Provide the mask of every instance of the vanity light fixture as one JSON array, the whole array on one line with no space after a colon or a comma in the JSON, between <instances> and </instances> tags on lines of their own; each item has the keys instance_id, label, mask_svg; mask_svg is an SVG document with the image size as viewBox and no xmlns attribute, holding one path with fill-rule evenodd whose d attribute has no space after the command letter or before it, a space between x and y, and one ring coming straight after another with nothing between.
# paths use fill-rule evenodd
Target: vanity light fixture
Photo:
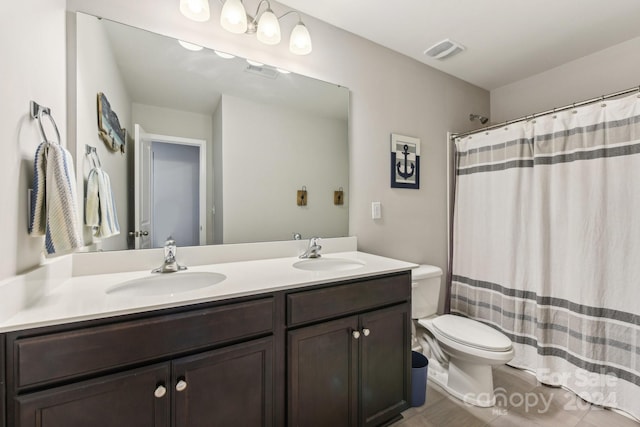
<instances>
[{"instance_id":1,"label":"vanity light fixture","mask_svg":"<svg viewBox=\"0 0 640 427\"><path fill-rule=\"evenodd\" d=\"M241 0L219 0L222 4L220 23L225 30L235 34L255 34L258 40L264 44L273 45L280 43L281 39L280 21L287 15L294 14L298 16L298 22L294 27L289 38L289 51L298 55L308 55L312 50L312 44L309 32L302 20L301 14L295 10L291 10L277 17L271 8L269 0L260 0L256 9L254 16L248 15ZM210 14L208 0L180 0L180 10L183 15L190 19L201 22L206 21L210 18Z\"/></svg>"},{"instance_id":2,"label":"vanity light fixture","mask_svg":"<svg viewBox=\"0 0 640 427\"><path fill-rule=\"evenodd\" d=\"M294 13L298 18L298 22L294 27L291 33L289 43L289 48L292 53L299 55L304 55L309 54L312 50L312 45L310 35L302 20L300 13L295 10L291 10L285 13L280 16L276 16L271 7L269 0L260 0L254 16L248 15L244 6L241 0L225 0L223 6L220 18L221 26L228 31L237 34L256 34L257 38L260 42L271 45L279 44L281 37L280 20L286 16Z\"/></svg>"},{"instance_id":3,"label":"vanity light fixture","mask_svg":"<svg viewBox=\"0 0 640 427\"><path fill-rule=\"evenodd\" d=\"M188 18L198 22L204 22L210 20L210 12L208 0L180 0L180 10L182 14Z\"/></svg>"}]
</instances>

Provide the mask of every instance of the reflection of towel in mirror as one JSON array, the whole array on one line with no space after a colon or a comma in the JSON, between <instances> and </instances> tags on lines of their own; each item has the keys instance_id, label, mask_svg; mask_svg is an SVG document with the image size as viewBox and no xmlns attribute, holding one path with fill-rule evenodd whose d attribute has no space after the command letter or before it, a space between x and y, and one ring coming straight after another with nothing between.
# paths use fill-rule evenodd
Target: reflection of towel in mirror
<instances>
[{"instance_id":1,"label":"reflection of towel in mirror","mask_svg":"<svg viewBox=\"0 0 640 427\"><path fill-rule=\"evenodd\" d=\"M43 142L38 147L34 161L34 180L31 198L31 206L29 228L29 234L33 236L45 236L45 247L48 254L60 254L71 251L82 246L82 239L80 235L77 211L77 195L75 185L75 176L72 157L66 149L57 143Z\"/></svg>"},{"instance_id":2,"label":"reflection of towel in mirror","mask_svg":"<svg viewBox=\"0 0 640 427\"><path fill-rule=\"evenodd\" d=\"M105 238L121 233L117 217L117 212L108 174L99 168L93 168L89 173L87 184L87 192L85 214L85 221L86 225L93 228L94 237Z\"/></svg>"}]
</instances>

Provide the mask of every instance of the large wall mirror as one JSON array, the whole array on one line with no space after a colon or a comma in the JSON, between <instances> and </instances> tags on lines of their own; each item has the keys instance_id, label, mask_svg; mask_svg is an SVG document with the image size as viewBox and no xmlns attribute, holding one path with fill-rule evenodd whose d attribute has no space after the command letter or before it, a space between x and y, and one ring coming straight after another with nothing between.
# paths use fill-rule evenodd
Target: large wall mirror
<instances>
[{"instance_id":1,"label":"large wall mirror","mask_svg":"<svg viewBox=\"0 0 640 427\"><path fill-rule=\"evenodd\" d=\"M288 240L298 233L302 236L340 237L348 234L348 116L349 92L346 88L234 57L224 58L214 51L197 47L168 37L82 13L69 13L69 112L76 125L69 130L70 146L75 145L79 193L84 193L83 216L87 207L87 180L93 169L98 168L108 176L120 233L107 238L110 210L99 209L101 225L85 226L84 240L92 250L115 250L158 247L171 235L180 246ZM98 93L102 93L125 132L124 145L110 144L98 132ZM304 204L298 204L298 190L307 192ZM99 198L102 203L110 197L103 192ZM111 123L103 111L103 122Z\"/></svg>"}]
</instances>

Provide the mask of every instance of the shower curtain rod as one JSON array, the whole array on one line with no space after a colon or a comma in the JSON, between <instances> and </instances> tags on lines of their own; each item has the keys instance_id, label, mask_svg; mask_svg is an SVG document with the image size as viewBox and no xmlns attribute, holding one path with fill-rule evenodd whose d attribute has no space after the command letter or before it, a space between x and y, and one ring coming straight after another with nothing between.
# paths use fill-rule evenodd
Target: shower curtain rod
<instances>
[{"instance_id":1,"label":"shower curtain rod","mask_svg":"<svg viewBox=\"0 0 640 427\"><path fill-rule=\"evenodd\" d=\"M577 107L586 105L612 98L621 96L636 92L640 93L640 86L639 86L594 98L564 106L565 107L556 108L533 114L524 116L520 118L499 123L499 124L492 125L479 129L462 133L451 133L450 138L452 140L456 138L465 137L474 134L503 127L511 124L533 119L538 117L557 112L563 111Z\"/></svg>"}]
</instances>

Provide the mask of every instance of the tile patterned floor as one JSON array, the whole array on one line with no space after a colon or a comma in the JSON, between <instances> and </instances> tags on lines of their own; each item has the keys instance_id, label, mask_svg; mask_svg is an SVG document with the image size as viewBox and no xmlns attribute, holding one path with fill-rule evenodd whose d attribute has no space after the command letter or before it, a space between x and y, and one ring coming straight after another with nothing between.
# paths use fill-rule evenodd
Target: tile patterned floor
<instances>
[{"instance_id":1,"label":"tile patterned floor","mask_svg":"<svg viewBox=\"0 0 640 427\"><path fill-rule=\"evenodd\" d=\"M590 405L565 389L542 386L531 374L506 366L494 369L494 385L496 389L503 387L511 395L517 392L530 399L528 405L521 401L503 402L499 401L495 408L480 408L467 405L452 397L438 386L428 382L426 402L424 406L411 408L403 413L404 419L393 424L393 427L439 427L443 426L460 427L527 427L531 426L560 427L640 427L640 423L614 412Z\"/></svg>"}]
</instances>

